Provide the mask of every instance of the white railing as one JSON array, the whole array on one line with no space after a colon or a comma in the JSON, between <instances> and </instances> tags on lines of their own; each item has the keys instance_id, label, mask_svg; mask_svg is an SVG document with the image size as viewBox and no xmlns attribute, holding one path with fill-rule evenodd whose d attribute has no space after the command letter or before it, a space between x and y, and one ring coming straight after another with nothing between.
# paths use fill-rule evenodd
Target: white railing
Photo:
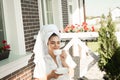
<instances>
[{"instance_id":1,"label":"white railing","mask_svg":"<svg viewBox=\"0 0 120 80\"><path fill-rule=\"evenodd\" d=\"M80 57L80 67L79 71L80 69L79 73L80 73L79 77L80 77L84 76L87 72L99 59L98 55L91 51L87 45L85 44L86 43L80 40L91 40L99 37L98 32L81 32L79 33L61 33L61 36L62 40L70 40L67 45L63 48L68 51L69 51L69 50L71 47L72 45L73 55L73 56L77 56ZM116 32L117 39L120 44L120 32Z\"/></svg>"},{"instance_id":2,"label":"white railing","mask_svg":"<svg viewBox=\"0 0 120 80\"><path fill-rule=\"evenodd\" d=\"M61 36L62 40L67 39L74 38L75 37L83 40L87 40L91 39L98 38L98 36L99 36L97 32L81 32L77 33L61 33Z\"/></svg>"},{"instance_id":3,"label":"white railing","mask_svg":"<svg viewBox=\"0 0 120 80\"><path fill-rule=\"evenodd\" d=\"M76 37L83 40L88 40L96 38L100 37L99 36L98 32L81 32L77 33L61 33L61 36L62 40L66 39L64 40ZM120 32L116 32L115 34L119 43L120 43Z\"/></svg>"}]
</instances>

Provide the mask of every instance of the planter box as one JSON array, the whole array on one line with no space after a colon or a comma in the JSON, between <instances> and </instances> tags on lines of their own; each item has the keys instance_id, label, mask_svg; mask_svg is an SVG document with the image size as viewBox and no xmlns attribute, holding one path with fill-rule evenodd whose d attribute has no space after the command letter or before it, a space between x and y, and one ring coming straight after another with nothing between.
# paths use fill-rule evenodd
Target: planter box
<instances>
[{"instance_id":1,"label":"planter box","mask_svg":"<svg viewBox=\"0 0 120 80\"><path fill-rule=\"evenodd\" d=\"M6 50L8 51L5 51L1 53L0 54L0 61L9 57L10 50Z\"/></svg>"}]
</instances>

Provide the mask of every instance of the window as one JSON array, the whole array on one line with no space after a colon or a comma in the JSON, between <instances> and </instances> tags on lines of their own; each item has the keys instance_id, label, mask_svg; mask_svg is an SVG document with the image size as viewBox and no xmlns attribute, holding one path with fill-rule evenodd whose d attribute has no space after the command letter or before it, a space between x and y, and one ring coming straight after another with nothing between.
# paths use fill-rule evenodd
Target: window
<instances>
[{"instance_id":1,"label":"window","mask_svg":"<svg viewBox=\"0 0 120 80\"><path fill-rule=\"evenodd\" d=\"M53 11L52 0L41 0L41 4L42 12L43 24L45 25L46 24L50 24L54 23L53 16Z\"/></svg>"}]
</instances>

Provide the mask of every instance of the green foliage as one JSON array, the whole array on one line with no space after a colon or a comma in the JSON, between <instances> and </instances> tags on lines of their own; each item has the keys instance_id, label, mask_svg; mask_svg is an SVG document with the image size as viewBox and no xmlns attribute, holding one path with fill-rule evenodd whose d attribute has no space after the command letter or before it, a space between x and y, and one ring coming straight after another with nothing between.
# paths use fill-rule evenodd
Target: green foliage
<instances>
[{"instance_id":1,"label":"green foliage","mask_svg":"<svg viewBox=\"0 0 120 80\"><path fill-rule=\"evenodd\" d=\"M112 59L109 59L107 64L105 65L105 69L108 76L108 79L115 80L120 80L120 47L118 47L115 52L115 54L110 58Z\"/></svg>"},{"instance_id":2,"label":"green foliage","mask_svg":"<svg viewBox=\"0 0 120 80\"><path fill-rule=\"evenodd\" d=\"M98 63L99 66L101 70L106 72L109 78L114 79L118 76L117 71L119 71L115 69L115 68L119 69L115 66L116 62L115 63L114 59L112 59L113 55L115 55L118 47L118 43L115 35L115 26L114 22L112 22L111 14L109 13L108 17L106 19L103 15L102 17L104 18L101 18L101 27L98 33L99 33L99 37L98 40L99 44L99 48L98 51L100 55L100 59ZM118 73L120 74L120 70ZM119 51L118 53L120 53Z\"/></svg>"},{"instance_id":3,"label":"green foliage","mask_svg":"<svg viewBox=\"0 0 120 80\"><path fill-rule=\"evenodd\" d=\"M105 19L105 15L103 13L101 17L104 19Z\"/></svg>"}]
</instances>

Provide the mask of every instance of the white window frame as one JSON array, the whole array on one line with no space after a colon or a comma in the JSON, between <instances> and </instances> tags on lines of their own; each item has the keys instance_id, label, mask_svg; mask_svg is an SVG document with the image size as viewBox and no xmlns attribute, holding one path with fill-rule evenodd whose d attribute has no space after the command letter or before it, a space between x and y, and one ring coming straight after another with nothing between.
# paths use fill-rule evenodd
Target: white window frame
<instances>
[{"instance_id":1,"label":"white window frame","mask_svg":"<svg viewBox=\"0 0 120 80\"><path fill-rule=\"evenodd\" d=\"M11 48L10 54L9 58L4 60L0 61L0 73L3 73L1 74L0 74L0 78L1 78L21 68L27 65L28 64L28 60L30 59L32 54L30 53L27 54L25 48L25 41L24 37L23 22L22 17L21 4L21 0L2 0L3 4L4 18L5 22L4 20L5 24L4 22L5 25L6 39L9 44L10 44Z\"/></svg>"}]
</instances>

